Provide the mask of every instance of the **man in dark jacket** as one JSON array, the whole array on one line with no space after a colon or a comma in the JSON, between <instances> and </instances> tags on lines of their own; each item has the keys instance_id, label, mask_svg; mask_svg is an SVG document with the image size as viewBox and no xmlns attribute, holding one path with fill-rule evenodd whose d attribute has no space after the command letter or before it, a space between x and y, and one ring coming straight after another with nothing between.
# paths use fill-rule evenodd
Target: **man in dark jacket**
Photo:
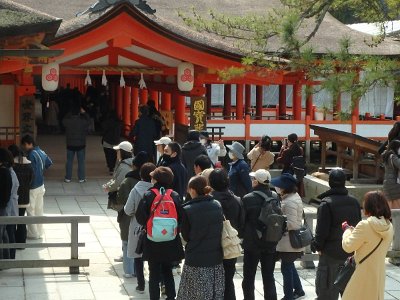
<instances>
[{"instance_id":1,"label":"man in dark jacket","mask_svg":"<svg viewBox=\"0 0 400 300\"><path fill-rule=\"evenodd\" d=\"M115 110L111 110L107 115L107 119L103 121L102 126L103 133L102 137L102 141L103 149L105 154L106 162L110 175L113 174L116 163L117 157L117 152L112 148L120 143L121 130L123 125L121 120L119 119Z\"/></svg>"},{"instance_id":2,"label":"man in dark jacket","mask_svg":"<svg viewBox=\"0 0 400 300\"><path fill-rule=\"evenodd\" d=\"M277 300L277 296L274 277L275 261L275 253L277 243L265 242L259 239L257 234L258 220L265 199L261 195L254 193L255 191L263 193L270 197L277 196L270 191L269 184L271 177L270 173L264 169L260 169L251 174L253 191L243 197L242 201L245 217L245 222L243 234L243 245L244 250L243 267L243 280L242 284L244 299L251 300L255 300L254 292L255 288L254 284L258 263L261 262L261 271L263 280L264 294L264 299L273 300Z\"/></svg>"},{"instance_id":3,"label":"man in dark jacket","mask_svg":"<svg viewBox=\"0 0 400 300\"><path fill-rule=\"evenodd\" d=\"M311 246L313 251L317 251L320 255L316 279L316 289L317 299L322 300L337 300L340 292L334 287L333 283L337 275L339 266L344 264L345 260L349 255L342 248L342 237L343 231L341 225L345 220L350 225L355 227L361 219L361 211L359 203L354 197L348 195L348 191L345 186L346 176L342 169L333 169L329 175L329 184L331 189L317 197L323 200L318 209L317 221L315 238Z\"/></svg>"},{"instance_id":4,"label":"man in dark jacket","mask_svg":"<svg viewBox=\"0 0 400 300\"><path fill-rule=\"evenodd\" d=\"M71 113L66 116L63 121L63 125L66 131L66 142L67 154L66 169L65 182L70 182L72 177L72 171L74 158L75 154L77 155L78 165L78 179L80 183L86 182L85 171L85 159L86 137L88 133L90 122L90 118L88 114L81 108L78 106L74 106Z\"/></svg>"},{"instance_id":5,"label":"man in dark jacket","mask_svg":"<svg viewBox=\"0 0 400 300\"><path fill-rule=\"evenodd\" d=\"M173 263L184 258L183 250L180 237L178 232L174 240L165 242L153 242L146 237L143 252L143 260L148 261L149 269L149 289L150 299L159 299L160 295L160 281L162 275L165 285L167 299L175 299L176 295L174 278L172 272ZM145 193L143 198L139 203L136 213L136 218L139 224L145 226L151 215L151 206L156 196L152 189L160 190L162 187L166 189L171 188L174 175L169 167L159 167L151 173L150 173L154 187ZM172 192L171 196L175 204L177 211L179 226L181 223L181 218L182 214L181 201L179 196L176 192Z\"/></svg>"},{"instance_id":6,"label":"man in dark jacket","mask_svg":"<svg viewBox=\"0 0 400 300\"><path fill-rule=\"evenodd\" d=\"M199 132L195 130L190 130L192 131L189 131L187 142L183 145L182 150L182 161L184 166L186 167L188 175L188 181L191 177L195 176L194 167L194 162L196 158L200 155L208 155L206 149L200 142L200 134Z\"/></svg>"},{"instance_id":7,"label":"man in dark jacket","mask_svg":"<svg viewBox=\"0 0 400 300\"><path fill-rule=\"evenodd\" d=\"M179 144L175 142L172 142L165 147L163 158L163 167L169 167L172 171L174 175L172 186L173 190L178 193L182 201L187 191L187 186L188 180L187 171L180 158L181 154L181 148Z\"/></svg>"},{"instance_id":8,"label":"man in dark jacket","mask_svg":"<svg viewBox=\"0 0 400 300\"><path fill-rule=\"evenodd\" d=\"M152 161L155 161L155 146L154 141L159 139L159 134L157 131L157 127L155 122L149 115L149 108L146 106L139 107L139 112L140 116L138 120L135 122L134 127L130 135L132 137L135 139L134 144L134 155L142 151L146 152L152 157Z\"/></svg>"},{"instance_id":9,"label":"man in dark jacket","mask_svg":"<svg viewBox=\"0 0 400 300\"><path fill-rule=\"evenodd\" d=\"M241 203L240 198L234 195L229 189L229 180L227 172L223 169L214 169L209 176L209 182L213 191L211 195L215 200L219 201L222 207L225 218L230 221L231 225L239 232L239 237L241 235L242 228L244 224L244 215ZM235 288L233 278L235 274L236 270L235 266L237 259L224 259L223 262L225 274L225 286L224 299L236 299L235 292Z\"/></svg>"}]
</instances>

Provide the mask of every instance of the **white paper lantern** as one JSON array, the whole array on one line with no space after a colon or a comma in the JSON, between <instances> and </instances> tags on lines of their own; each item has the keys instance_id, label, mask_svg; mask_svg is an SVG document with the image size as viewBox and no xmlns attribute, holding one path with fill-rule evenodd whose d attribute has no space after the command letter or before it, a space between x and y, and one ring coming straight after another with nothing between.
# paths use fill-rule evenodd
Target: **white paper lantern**
<instances>
[{"instance_id":1,"label":"white paper lantern","mask_svg":"<svg viewBox=\"0 0 400 300\"><path fill-rule=\"evenodd\" d=\"M193 89L194 83L194 65L191 63L185 62L178 64L178 71L177 75L178 89L181 91L190 91Z\"/></svg>"},{"instance_id":2,"label":"white paper lantern","mask_svg":"<svg viewBox=\"0 0 400 300\"><path fill-rule=\"evenodd\" d=\"M45 91L54 91L58 88L59 78L59 65L56 63L49 63L51 64L43 65L42 68L42 86Z\"/></svg>"}]
</instances>

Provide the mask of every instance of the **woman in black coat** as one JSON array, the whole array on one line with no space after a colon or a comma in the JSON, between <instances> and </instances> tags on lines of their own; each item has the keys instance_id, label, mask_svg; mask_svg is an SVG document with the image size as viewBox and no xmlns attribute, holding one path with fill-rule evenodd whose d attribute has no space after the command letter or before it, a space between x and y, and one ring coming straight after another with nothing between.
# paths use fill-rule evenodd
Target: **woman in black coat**
<instances>
[{"instance_id":1,"label":"woman in black coat","mask_svg":"<svg viewBox=\"0 0 400 300\"><path fill-rule=\"evenodd\" d=\"M214 169L209 176L209 181L210 185L213 190L211 196L221 204L225 218L230 221L231 225L239 232L239 237L241 234L242 228L244 224L244 213L242 213L242 207L240 198L234 195L229 189L229 180L227 172L223 169ZM235 267L237 259L233 258L234 259L224 259L223 263L225 274L225 285L224 300L236 300L235 289L233 278L237 269Z\"/></svg>"},{"instance_id":2,"label":"woman in black coat","mask_svg":"<svg viewBox=\"0 0 400 300\"><path fill-rule=\"evenodd\" d=\"M175 284L172 271L173 263L184 258L184 255L181 240L178 233L173 241L159 242L155 242L150 240L146 237L144 242L143 255L142 257L144 261L148 261L149 271L149 292L151 300L159 299L160 295L160 287L161 275L164 281L167 298L169 300L175 299L176 295ZM156 195L152 189L159 190L163 188L166 190L171 187L174 176L170 168L164 167L158 167L155 171L151 172L152 182L154 186L150 190L145 193L143 198L139 203L136 213L136 218L139 224L146 226L147 222L151 216L151 207ZM181 201L179 196L176 192L172 192L171 196L175 204L178 217L178 223L179 225L182 213L181 208Z\"/></svg>"},{"instance_id":3,"label":"woman in black coat","mask_svg":"<svg viewBox=\"0 0 400 300\"><path fill-rule=\"evenodd\" d=\"M177 300L206 300L223 299L224 289L223 249L222 251L221 241L223 225L223 214L221 204L212 197L207 194L212 190L207 184L207 180L202 176L195 176L189 181L188 190L192 200L186 202L183 206L183 213L182 226L181 230L183 239L188 242L185 248L185 262L180 283Z\"/></svg>"}]
</instances>

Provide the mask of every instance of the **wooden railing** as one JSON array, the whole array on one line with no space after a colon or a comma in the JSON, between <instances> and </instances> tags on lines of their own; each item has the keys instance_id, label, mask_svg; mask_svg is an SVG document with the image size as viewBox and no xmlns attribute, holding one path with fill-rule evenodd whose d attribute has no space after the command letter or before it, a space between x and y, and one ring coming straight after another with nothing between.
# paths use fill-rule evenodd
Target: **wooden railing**
<instances>
[{"instance_id":1,"label":"wooden railing","mask_svg":"<svg viewBox=\"0 0 400 300\"><path fill-rule=\"evenodd\" d=\"M78 223L90 223L90 216L69 216L65 215L63 216L30 216L16 217L6 216L0 217L0 224L4 225L25 224L54 224L59 223L71 224L71 239L69 243L41 243L37 242L33 243L8 243L0 244L0 249L21 248L36 248L59 247L69 247L71 251L71 259L53 259L47 260L43 259L33 260L18 260L10 259L0 260L0 269L11 268L32 268L55 267L69 267L70 274L79 274L79 267L85 267L89 266L89 259L79 259L78 254L78 247L84 247L86 243L78 243Z\"/></svg>"}]
</instances>

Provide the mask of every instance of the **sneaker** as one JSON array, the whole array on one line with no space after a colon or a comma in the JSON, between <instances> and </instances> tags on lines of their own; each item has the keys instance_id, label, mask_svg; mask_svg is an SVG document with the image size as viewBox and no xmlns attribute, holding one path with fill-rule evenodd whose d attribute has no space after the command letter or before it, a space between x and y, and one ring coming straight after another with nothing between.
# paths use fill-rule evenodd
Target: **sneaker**
<instances>
[{"instance_id":1,"label":"sneaker","mask_svg":"<svg viewBox=\"0 0 400 300\"><path fill-rule=\"evenodd\" d=\"M131 274L125 274L125 273L122 275L126 278L133 278L133 275Z\"/></svg>"},{"instance_id":2,"label":"sneaker","mask_svg":"<svg viewBox=\"0 0 400 300\"><path fill-rule=\"evenodd\" d=\"M66 183L70 183L71 181L71 179L66 179L65 177L64 182Z\"/></svg>"},{"instance_id":3,"label":"sneaker","mask_svg":"<svg viewBox=\"0 0 400 300\"><path fill-rule=\"evenodd\" d=\"M182 269L180 265L179 264L176 268L176 271L178 275L181 275L182 271Z\"/></svg>"},{"instance_id":4,"label":"sneaker","mask_svg":"<svg viewBox=\"0 0 400 300\"><path fill-rule=\"evenodd\" d=\"M86 179L81 179L83 180L79 180L79 183L85 183L86 181Z\"/></svg>"},{"instance_id":5,"label":"sneaker","mask_svg":"<svg viewBox=\"0 0 400 300\"><path fill-rule=\"evenodd\" d=\"M166 295L166 292L165 285L161 285L161 290L160 288L161 292L161 295L164 296Z\"/></svg>"},{"instance_id":6,"label":"sneaker","mask_svg":"<svg viewBox=\"0 0 400 300\"><path fill-rule=\"evenodd\" d=\"M144 294L145 293L145 289L143 285L143 287L139 286L136 287L136 292L140 294Z\"/></svg>"},{"instance_id":7,"label":"sneaker","mask_svg":"<svg viewBox=\"0 0 400 300\"><path fill-rule=\"evenodd\" d=\"M299 291L301 292L294 292L293 297L293 299L298 299L304 296L305 296L305 292L303 291Z\"/></svg>"},{"instance_id":8,"label":"sneaker","mask_svg":"<svg viewBox=\"0 0 400 300\"><path fill-rule=\"evenodd\" d=\"M123 257L121 256L116 258L115 257L114 262L123 262Z\"/></svg>"}]
</instances>

